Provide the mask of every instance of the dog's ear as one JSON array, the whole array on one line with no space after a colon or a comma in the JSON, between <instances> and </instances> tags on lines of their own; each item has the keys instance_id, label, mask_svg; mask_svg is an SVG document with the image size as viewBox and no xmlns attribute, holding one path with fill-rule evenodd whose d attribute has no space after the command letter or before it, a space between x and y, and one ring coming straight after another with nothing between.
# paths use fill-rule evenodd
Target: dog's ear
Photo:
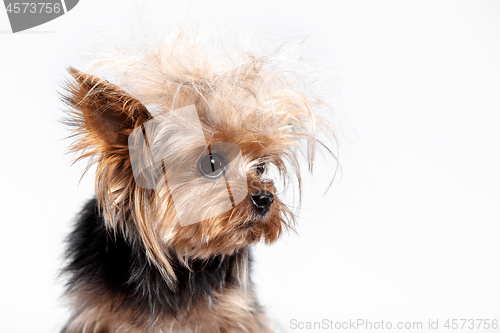
<instances>
[{"instance_id":1,"label":"dog's ear","mask_svg":"<svg viewBox=\"0 0 500 333\"><path fill-rule=\"evenodd\" d=\"M68 70L73 79L67 85L67 93L64 98L65 102L72 110L69 123L75 127L77 133L82 135L80 142L74 146L75 150L88 149L106 150L126 146L129 134L138 126L151 119L151 115L142 103L115 85L91 75L83 73L71 67Z\"/></svg>"}]
</instances>

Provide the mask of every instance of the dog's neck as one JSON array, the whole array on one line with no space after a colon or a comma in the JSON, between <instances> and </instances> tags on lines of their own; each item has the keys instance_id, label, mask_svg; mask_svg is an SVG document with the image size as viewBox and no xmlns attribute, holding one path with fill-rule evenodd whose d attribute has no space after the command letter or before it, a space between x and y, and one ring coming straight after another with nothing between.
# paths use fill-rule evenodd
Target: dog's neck
<instances>
[{"instance_id":1,"label":"dog's neck","mask_svg":"<svg viewBox=\"0 0 500 333\"><path fill-rule=\"evenodd\" d=\"M68 264L65 270L70 276L68 291L81 290L91 291L95 294L105 295L106 299L125 300L124 304L138 314L158 316L174 316L196 306L209 304L215 296L226 288L235 287L242 283L242 278L247 279L246 271L249 265L248 248L227 256L218 255L205 260L194 259L189 261L187 265L172 261L177 281L176 288L170 288L157 268L149 261L141 244L127 241L121 234L110 234L105 228L102 217L98 210L95 200L91 200L84 208L80 215L75 229L70 236L69 242L71 246L67 251Z\"/></svg>"}]
</instances>

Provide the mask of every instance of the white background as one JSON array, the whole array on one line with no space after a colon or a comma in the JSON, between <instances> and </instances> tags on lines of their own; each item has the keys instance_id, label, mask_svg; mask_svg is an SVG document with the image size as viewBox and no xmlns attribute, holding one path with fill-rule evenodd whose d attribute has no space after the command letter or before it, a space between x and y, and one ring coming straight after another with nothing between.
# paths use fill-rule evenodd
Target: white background
<instances>
[{"instance_id":1,"label":"white background","mask_svg":"<svg viewBox=\"0 0 500 333\"><path fill-rule=\"evenodd\" d=\"M462 318L500 319L500 97L500 2L490 1L151 1L112 1L82 0L69 14L24 33L12 34L5 10L0 9L0 70L1 150L0 332L59 332L69 314L62 302L63 281L56 279L62 263L63 241L75 213L93 193L93 174L80 178L85 162L70 166L72 155L64 155L70 141L63 138L69 134L59 120L64 116L57 92L64 80L66 66L82 67L89 63L83 53L104 42L113 43L100 33L124 34L147 23L160 31L170 31L185 23L267 35L276 39L310 35L304 46L307 61L318 68L328 68L342 84L342 89L323 87L334 109L342 170L331 191L323 197L312 182L306 191L296 234L291 234L272 246L257 246L253 277L260 300L282 331L293 332L290 320L303 322L324 320L423 321L425 329L428 320Z\"/></svg>"}]
</instances>

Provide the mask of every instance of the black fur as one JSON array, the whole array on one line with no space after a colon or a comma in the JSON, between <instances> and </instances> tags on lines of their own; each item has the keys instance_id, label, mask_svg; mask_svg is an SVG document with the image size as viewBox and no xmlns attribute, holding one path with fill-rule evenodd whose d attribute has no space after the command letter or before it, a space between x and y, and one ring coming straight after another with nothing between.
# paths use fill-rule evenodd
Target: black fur
<instances>
[{"instance_id":1,"label":"black fur","mask_svg":"<svg viewBox=\"0 0 500 333\"><path fill-rule=\"evenodd\" d=\"M68 238L67 258L68 262L64 272L70 275L68 290L84 287L113 296L117 301L117 311L126 307L133 307L135 313L143 319L151 319L160 316L168 315L175 316L181 312L187 311L196 302L205 302L213 295L214 291L220 292L225 288L236 284L237 282L232 269L241 253L236 253L231 256L215 256L207 260L194 260L190 261L191 270L177 262L172 262L178 281L176 290L170 289L154 265L149 262L143 248L139 242L129 241L119 233L112 234L106 230L102 217L98 211L95 198L86 204L78 219L74 230Z\"/></svg>"}]
</instances>

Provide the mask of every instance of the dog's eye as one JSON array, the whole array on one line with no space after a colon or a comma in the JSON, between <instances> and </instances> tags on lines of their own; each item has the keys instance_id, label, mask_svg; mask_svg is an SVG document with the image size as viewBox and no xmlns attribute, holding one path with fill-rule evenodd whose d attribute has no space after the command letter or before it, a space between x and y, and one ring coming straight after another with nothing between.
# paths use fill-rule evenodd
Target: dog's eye
<instances>
[{"instance_id":1,"label":"dog's eye","mask_svg":"<svg viewBox=\"0 0 500 333\"><path fill-rule=\"evenodd\" d=\"M255 169L257 174L260 175L261 175L265 172L266 168L266 166L265 162L259 162L261 163L257 164Z\"/></svg>"},{"instance_id":2,"label":"dog's eye","mask_svg":"<svg viewBox=\"0 0 500 333\"><path fill-rule=\"evenodd\" d=\"M201 175L208 179L218 179L222 175L224 170L225 164L224 158L220 155L216 153L210 153L205 156L200 160L198 165L199 171Z\"/></svg>"}]
</instances>

